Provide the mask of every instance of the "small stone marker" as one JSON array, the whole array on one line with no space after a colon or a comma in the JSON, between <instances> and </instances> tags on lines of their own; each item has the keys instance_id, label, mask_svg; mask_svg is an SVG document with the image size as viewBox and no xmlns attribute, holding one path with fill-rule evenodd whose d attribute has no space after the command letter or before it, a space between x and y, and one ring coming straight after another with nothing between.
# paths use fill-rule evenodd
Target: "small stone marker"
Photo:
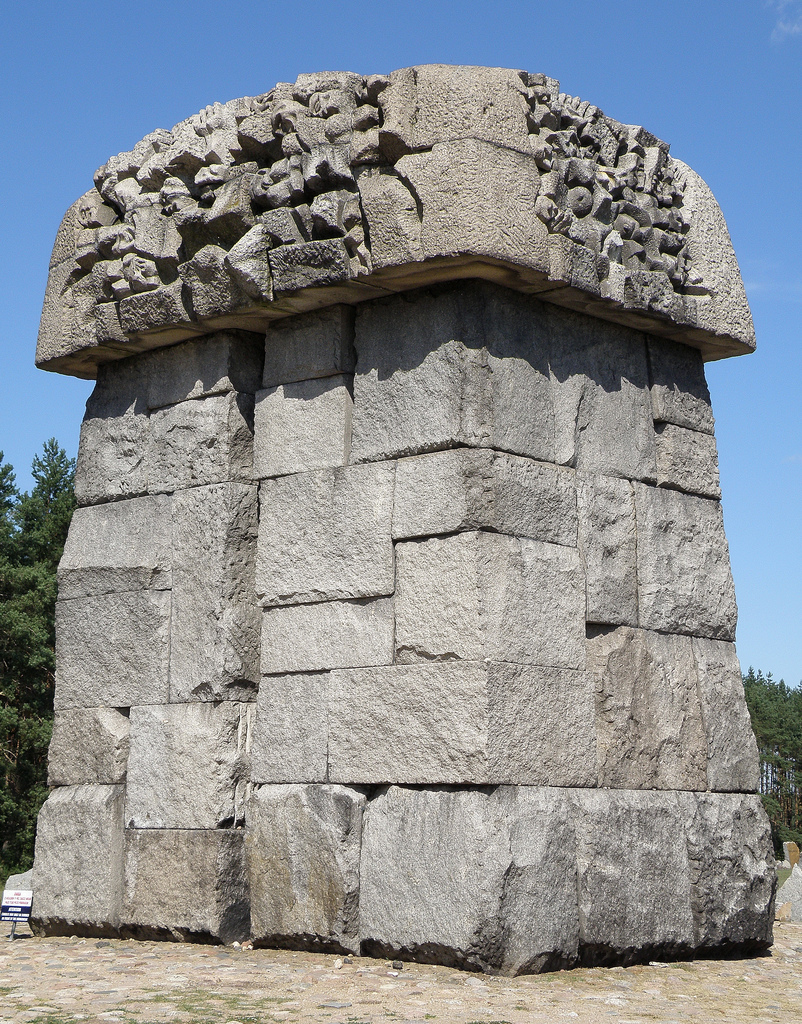
<instances>
[{"instance_id":1,"label":"small stone marker","mask_svg":"<svg viewBox=\"0 0 802 1024\"><path fill-rule=\"evenodd\" d=\"M792 868L799 863L800 855L799 846L794 842L783 842L783 860L789 863L790 867Z\"/></svg>"}]
</instances>

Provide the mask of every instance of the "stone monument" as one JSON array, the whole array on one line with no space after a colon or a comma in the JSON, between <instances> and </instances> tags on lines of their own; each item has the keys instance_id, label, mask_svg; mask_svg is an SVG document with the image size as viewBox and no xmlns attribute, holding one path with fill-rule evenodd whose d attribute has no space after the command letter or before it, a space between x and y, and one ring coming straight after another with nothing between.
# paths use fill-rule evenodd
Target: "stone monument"
<instances>
[{"instance_id":1,"label":"stone monument","mask_svg":"<svg viewBox=\"0 0 802 1024\"><path fill-rule=\"evenodd\" d=\"M34 925L40 933L180 937L403 957L506 973L766 948L772 941L774 865L735 647L736 606L723 526L712 415L702 363L754 350L752 319L723 217L706 184L645 129L616 121L540 74L494 68L423 66L381 76L311 73L260 96L216 105L110 159L65 217L55 243L36 357L39 367L97 380L82 427L76 479L77 508L58 575L56 716L49 765L52 791L40 815L36 851Z\"/></svg>"}]
</instances>

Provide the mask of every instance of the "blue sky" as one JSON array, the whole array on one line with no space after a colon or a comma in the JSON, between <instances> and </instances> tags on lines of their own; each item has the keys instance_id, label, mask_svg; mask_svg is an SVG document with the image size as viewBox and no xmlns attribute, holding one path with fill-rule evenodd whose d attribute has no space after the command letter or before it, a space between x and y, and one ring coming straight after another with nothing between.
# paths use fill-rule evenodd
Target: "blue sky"
<instances>
[{"instance_id":1,"label":"blue sky","mask_svg":"<svg viewBox=\"0 0 802 1024\"><path fill-rule=\"evenodd\" d=\"M211 102L260 93L305 71L342 68L368 74L428 62L494 65L541 71L561 80L563 91L586 98L620 121L643 124L707 180L724 210L747 288L759 342L757 354L708 365L708 378L716 414L725 514L740 612L738 648L741 661L797 684L802 678L800 511L802 504L802 437L799 396L802 389L802 0L607 0L567 0L547 5L511 0L492 2L273 2L146 0L126 4L33 2L5 4L0 19L3 151L0 160L0 323L2 331L0 445L23 487L30 486L29 463L45 439L53 435L74 455L83 408L91 384L34 369L33 357L50 250L61 217L69 204L91 186L93 171L111 155L129 148L154 127L168 127Z\"/></svg>"}]
</instances>

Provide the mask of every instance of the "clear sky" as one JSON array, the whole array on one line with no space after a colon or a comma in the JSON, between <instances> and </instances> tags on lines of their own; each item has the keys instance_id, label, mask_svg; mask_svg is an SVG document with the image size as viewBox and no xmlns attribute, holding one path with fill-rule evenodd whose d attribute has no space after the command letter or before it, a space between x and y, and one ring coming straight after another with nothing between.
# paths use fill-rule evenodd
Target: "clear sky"
<instances>
[{"instance_id":1,"label":"clear sky","mask_svg":"<svg viewBox=\"0 0 802 1024\"><path fill-rule=\"evenodd\" d=\"M747 288L759 342L757 354L707 365L716 416L725 516L739 605L738 649L744 668L753 665L795 684L802 679L800 510L802 495L802 336L802 0L564 0L549 4L503 0L340 2L149 0L113 4L92 0L9 3L0 15L0 72L3 98L0 209L0 319L2 363L0 445L23 487L30 486L30 459L52 435L73 455L90 383L34 369L34 350L50 252L57 227L68 205L91 187L94 169L157 127L167 128L214 101L258 94L307 70L353 70L367 75L425 62L505 66L545 73L560 80L563 91L589 100L621 122L643 124L706 179L724 210Z\"/></svg>"}]
</instances>

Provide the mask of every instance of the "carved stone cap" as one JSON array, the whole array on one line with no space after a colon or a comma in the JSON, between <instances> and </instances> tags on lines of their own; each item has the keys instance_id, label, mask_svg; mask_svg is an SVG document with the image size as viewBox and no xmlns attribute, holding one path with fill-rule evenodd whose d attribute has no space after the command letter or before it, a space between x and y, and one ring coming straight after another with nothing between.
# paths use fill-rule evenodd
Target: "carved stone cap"
<instances>
[{"instance_id":1,"label":"carved stone cap","mask_svg":"<svg viewBox=\"0 0 802 1024\"><path fill-rule=\"evenodd\" d=\"M485 278L555 303L698 347L707 360L752 351L755 346L752 319L723 215L706 184L645 129L616 121L585 101L560 93L558 82L543 75L498 68L428 65L368 77L342 72L306 74L261 96L212 105L168 131L159 129L97 170L94 188L70 207L56 236L37 347L38 366L82 377L94 377L98 364L223 328L261 330L276 319L336 303L354 303L454 278Z\"/></svg>"}]
</instances>

